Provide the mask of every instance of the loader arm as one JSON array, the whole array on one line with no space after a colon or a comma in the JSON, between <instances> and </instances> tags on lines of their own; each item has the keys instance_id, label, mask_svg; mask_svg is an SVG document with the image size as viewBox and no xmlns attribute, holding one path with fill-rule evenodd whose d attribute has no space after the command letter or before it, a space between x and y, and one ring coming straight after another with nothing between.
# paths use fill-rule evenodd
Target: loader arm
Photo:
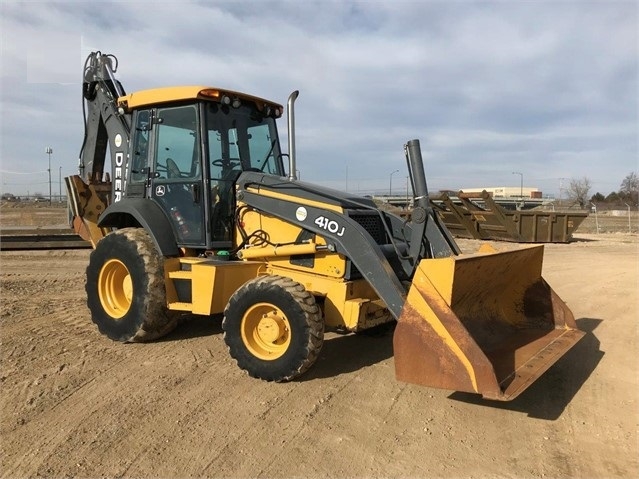
<instances>
[{"instance_id":1,"label":"loader arm","mask_svg":"<svg viewBox=\"0 0 639 479\"><path fill-rule=\"evenodd\" d=\"M268 191L274 191L291 185L285 179L278 185L268 181L265 175L252 172L243 172L238 181L238 198L244 203L257 210L277 217L283 220L324 237L327 241L329 249L348 257L373 288L379 297L383 299L392 315L398 319L405 301L406 290L380 248L366 230L358 223L347 215L309 204L293 195L287 195L288 200L283 200L280 195L269 196ZM329 229L320 225L336 225L336 228Z\"/></svg>"},{"instance_id":2,"label":"loader arm","mask_svg":"<svg viewBox=\"0 0 639 479\"><path fill-rule=\"evenodd\" d=\"M412 215L412 231L409 250L412 266L409 276L413 277L419 261L424 258L439 258L459 255L461 251L452 236L433 209L430 203L419 139L414 139L407 142L404 148L406 157L407 165L413 189L415 206Z\"/></svg>"},{"instance_id":3,"label":"loader arm","mask_svg":"<svg viewBox=\"0 0 639 479\"><path fill-rule=\"evenodd\" d=\"M384 218L389 217L393 230L400 229L394 217L352 199L342 198L345 204L372 210L382 215L382 221L398 259L396 269L392 267L381 248L364 228L347 214L342 214L320 206L312 206L291 194L284 196L291 201L282 200L280 196L269 196L269 190L283 192L295 185L291 180L278 182L256 173L246 172L238 179L238 194L241 201L256 209L275 216L326 238L334 251L348 257L384 302L395 319L399 318L406 299L406 289L400 279L411 280L423 258L440 258L458 255L461 251L448 231L430 206L419 140L410 140L405 147L406 157L416 199L412 224L406 228L409 238L399 239L395 231L389 231ZM334 229L326 228L327 224L336 225ZM300 208L305 212L300 215Z\"/></svg>"}]
</instances>

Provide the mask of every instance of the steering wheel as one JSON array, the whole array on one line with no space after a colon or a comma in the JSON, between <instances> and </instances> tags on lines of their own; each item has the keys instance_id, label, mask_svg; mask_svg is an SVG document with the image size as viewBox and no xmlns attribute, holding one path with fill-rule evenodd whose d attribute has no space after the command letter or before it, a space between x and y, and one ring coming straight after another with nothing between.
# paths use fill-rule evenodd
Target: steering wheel
<instances>
[{"instance_id":1,"label":"steering wheel","mask_svg":"<svg viewBox=\"0 0 639 479\"><path fill-rule=\"evenodd\" d=\"M167 174L168 178L178 178L182 176L182 174L179 168L175 162L175 161L170 158L167 158L166 162L167 166Z\"/></svg>"},{"instance_id":2,"label":"steering wheel","mask_svg":"<svg viewBox=\"0 0 639 479\"><path fill-rule=\"evenodd\" d=\"M215 159L211 164L214 166L218 166L227 169L235 170L236 167L241 166L241 163L239 159L234 160ZM263 172L263 169L251 167L246 169L242 169L242 171L259 172Z\"/></svg>"},{"instance_id":3,"label":"steering wheel","mask_svg":"<svg viewBox=\"0 0 639 479\"><path fill-rule=\"evenodd\" d=\"M217 159L213 161L212 161L211 165L226 168L234 168L241 165L239 159L234 161L231 160Z\"/></svg>"}]
</instances>

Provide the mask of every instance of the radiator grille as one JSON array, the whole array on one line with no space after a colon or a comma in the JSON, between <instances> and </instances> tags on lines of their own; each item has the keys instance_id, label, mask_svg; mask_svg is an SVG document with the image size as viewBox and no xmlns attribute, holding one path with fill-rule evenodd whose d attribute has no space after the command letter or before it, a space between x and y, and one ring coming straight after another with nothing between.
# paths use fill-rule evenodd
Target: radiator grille
<instances>
[{"instance_id":1,"label":"radiator grille","mask_svg":"<svg viewBox=\"0 0 639 479\"><path fill-rule=\"evenodd\" d=\"M362 226L372 237L377 244L387 244L388 242L387 237L382 220L376 212L360 211L349 211L348 216Z\"/></svg>"}]
</instances>

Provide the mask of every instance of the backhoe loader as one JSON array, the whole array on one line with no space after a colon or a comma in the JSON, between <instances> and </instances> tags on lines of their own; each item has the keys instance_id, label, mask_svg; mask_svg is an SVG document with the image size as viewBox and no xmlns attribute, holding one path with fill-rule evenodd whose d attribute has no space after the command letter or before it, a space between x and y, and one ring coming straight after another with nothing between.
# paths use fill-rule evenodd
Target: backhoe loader
<instances>
[{"instance_id":1,"label":"backhoe loader","mask_svg":"<svg viewBox=\"0 0 639 479\"><path fill-rule=\"evenodd\" d=\"M542 278L543 245L503 253L483 252L464 256L430 205L419 140L407 141L404 150L416 204L410 222L383 211L369 199L314 185L296 178L294 104L299 92L293 92L287 102L288 154L282 153L275 121L285 113L283 105L235 91L205 86L181 86L126 93L115 75L118 65L115 56L93 51L86 60L83 82L85 133L80 156L80 174L66 178L72 228L93 245L86 274L86 294L91 317L101 333L116 341L133 342L157 339L173 329L181 315L223 315L222 326L229 353L250 376L276 382L292 380L307 371L317 359L327 331L358 332L396 321L393 343L397 379L421 385L476 393L493 400L512 400L561 357L582 337L570 310ZM112 167L104 171L107 155Z\"/></svg>"}]
</instances>

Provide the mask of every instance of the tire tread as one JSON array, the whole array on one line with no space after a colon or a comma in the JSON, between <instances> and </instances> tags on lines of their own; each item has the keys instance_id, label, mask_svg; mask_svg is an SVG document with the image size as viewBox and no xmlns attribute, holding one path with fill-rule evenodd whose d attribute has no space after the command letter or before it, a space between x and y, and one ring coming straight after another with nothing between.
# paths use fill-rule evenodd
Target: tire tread
<instances>
[{"instance_id":1,"label":"tire tread","mask_svg":"<svg viewBox=\"0 0 639 479\"><path fill-rule=\"evenodd\" d=\"M314 296L304 288L304 286L290 278L277 275L264 275L251 280L246 283L232 295L225 310L222 326L224 330L224 338L228 346L228 330L230 326L230 321L228 317L229 306L240 300L243 296L265 288L279 288L291 297L303 312L308 331L303 359L295 364L291 364L289 369L274 378L269 377L256 371L252 371L243 366L241 356L229 346L229 350L231 355L242 369L246 370L251 376L277 382L284 382L289 381L303 374L314 364L318 357L324 341L324 323L320 309L315 300Z\"/></svg>"}]
</instances>

